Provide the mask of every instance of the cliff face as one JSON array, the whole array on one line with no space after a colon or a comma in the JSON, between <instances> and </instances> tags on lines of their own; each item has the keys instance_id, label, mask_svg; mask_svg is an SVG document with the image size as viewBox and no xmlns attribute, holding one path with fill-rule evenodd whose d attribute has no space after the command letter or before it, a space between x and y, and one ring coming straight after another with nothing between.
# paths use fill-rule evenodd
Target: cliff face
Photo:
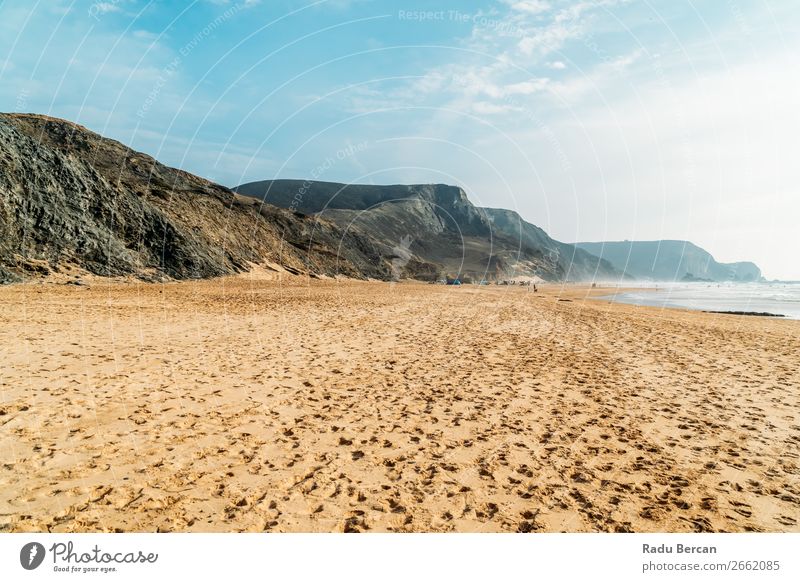
<instances>
[{"instance_id":1,"label":"cliff face","mask_svg":"<svg viewBox=\"0 0 800 582\"><path fill-rule=\"evenodd\" d=\"M428 209L426 228L437 231L454 229L459 226L464 234L489 235L490 227L482 213L469 201L465 192L459 187L440 184L378 186L295 180L270 180L244 184L233 189L240 194L251 196L283 208L289 208L308 214L328 212L336 210L361 211L384 211L394 205L413 201Z\"/></svg>"},{"instance_id":2,"label":"cliff face","mask_svg":"<svg viewBox=\"0 0 800 582\"><path fill-rule=\"evenodd\" d=\"M44 275L68 266L100 275L131 275L146 279L211 277L244 271L253 263L266 262L313 274L389 278L389 265L374 249L371 242L330 223L301 216L236 195L228 189L182 171L166 167L152 158L69 122L38 115L0 114L0 281L13 281L29 276Z\"/></svg>"},{"instance_id":3,"label":"cliff face","mask_svg":"<svg viewBox=\"0 0 800 582\"><path fill-rule=\"evenodd\" d=\"M610 264L570 245L555 241L539 228L524 221L516 212L475 207L461 188L440 184L371 186L292 180L273 180L245 184L234 189L239 193L259 198L275 205L317 215L337 223L340 227L360 233L382 244L382 253L389 258L401 256L403 241L409 242L408 250L412 259L405 268L405 276L426 276L413 268L424 265L424 273L467 277L475 279L500 279L535 275L548 280L616 280L622 276Z\"/></svg>"},{"instance_id":4,"label":"cliff face","mask_svg":"<svg viewBox=\"0 0 800 582\"><path fill-rule=\"evenodd\" d=\"M687 241L665 240L661 241L627 241L576 243L576 246L596 256L606 259L618 269L636 278L660 281L702 280L744 282L757 281L761 279L761 270L754 264L749 262L731 263L719 263L705 250Z\"/></svg>"},{"instance_id":5,"label":"cliff face","mask_svg":"<svg viewBox=\"0 0 800 582\"><path fill-rule=\"evenodd\" d=\"M738 281L758 281L762 279L762 273L759 267L753 262L746 261L744 262L739 262L722 264L727 268L732 279Z\"/></svg>"},{"instance_id":6,"label":"cliff face","mask_svg":"<svg viewBox=\"0 0 800 582\"><path fill-rule=\"evenodd\" d=\"M535 275L547 280L606 281L623 277L656 280L758 281L762 274L754 263L719 263L706 251L686 241L617 242L564 244L549 237L546 232L509 210L475 207L459 187L438 184L377 186L290 180L278 180L241 185L234 191L164 164L70 122L37 115L0 114L0 282L14 281L71 268L100 275L117 276L132 275L146 280L203 278L242 272L255 264L280 265L293 272L387 279L402 277L429 279L450 275L479 279L500 279Z\"/></svg>"},{"instance_id":7,"label":"cliff face","mask_svg":"<svg viewBox=\"0 0 800 582\"><path fill-rule=\"evenodd\" d=\"M575 246L554 240L541 228L525 221L517 212L511 210L483 208L496 230L510 240L519 240L521 245L529 247L542 249L544 254L553 262L564 280L571 281L602 281L617 280L624 278L621 272L610 263L593 255L586 251Z\"/></svg>"}]
</instances>

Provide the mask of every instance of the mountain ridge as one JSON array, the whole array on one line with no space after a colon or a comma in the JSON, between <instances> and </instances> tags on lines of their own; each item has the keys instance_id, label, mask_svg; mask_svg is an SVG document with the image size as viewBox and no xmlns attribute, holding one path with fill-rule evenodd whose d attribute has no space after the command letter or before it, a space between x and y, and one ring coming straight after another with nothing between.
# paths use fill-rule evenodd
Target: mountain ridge
<instances>
[{"instance_id":1,"label":"mountain ridge","mask_svg":"<svg viewBox=\"0 0 800 582\"><path fill-rule=\"evenodd\" d=\"M579 242L574 245L583 249L600 258L606 259L618 269L638 279L661 281L722 281L745 282L759 281L763 278L760 268L754 263L747 261L728 263L717 262L709 252L690 241L674 239L634 241Z\"/></svg>"},{"instance_id":2,"label":"mountain ridge","mask_svg":"<svg viewBox=\"0 0 800 582\"><path fill-rule=\"evenodd\" d=\"M552 239L543 229L524 220L515 210L476 207L461 187L444 184L399 184L380 186L299 180L266 180L228 188L182 170L166 166L151 157L69 121L42 115L0 113L0 282L10 282L62 272L67 268L103 276L132 276L146 280L206 278L245 272L257 264L312 276L339 276L393 280L404 277L427 280L452 277L493 280L527 278L555 281L606 281L637 277L664 277L664 265L650 269L629 251L623 260L611 250L630 242L568 244ZM709 253L687 241L653 241L659 245L654 259L665 260L679 277L721 280L759 280L762 273L754 263L717 263ZM675 259L674 242L683 248Z\"/></svg>"},{"instance_id":3,"label":"mountain ridge","mask_svg":"<svg viewBox=\"0 0 800 582\"><path fill-rule=\"evenodd\" d=\"M524 220L516 211L474 206L462 188L446 184L378 185L352 184L306 180L279 179L251 182L232 188L236 192L261 199L268 203L324 217L344 227L356 229L384 243L384 252L391 255L396 241L410 236L413 240L408 251L424 263L441 266L440 275L490 280L535 277L547 280L616 280L622 277L610 264L568 244L555 241L540 228Z\"/></svg>"}]
</instances>

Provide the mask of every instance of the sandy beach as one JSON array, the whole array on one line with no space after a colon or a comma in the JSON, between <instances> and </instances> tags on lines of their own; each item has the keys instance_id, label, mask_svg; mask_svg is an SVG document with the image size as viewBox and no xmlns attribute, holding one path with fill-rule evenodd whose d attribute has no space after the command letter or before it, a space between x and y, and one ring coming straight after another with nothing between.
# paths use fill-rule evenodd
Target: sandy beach
<instances>
[{"instance_id":1,"label":"sandy beach","mask_svg":"<svg viewBox=\"0 0 800 582\"><path fill-rule=\"evenodd\" d=\"M89 280L87 285L31 284L0 287L0 531L218 531L327 532L331 531L584 532L800 531L800 322L629 306L587 298L587 289L546 286L537 294L523 287L393 284L249 275L205 281L162 284Z\"/></svg>"}]
</instances>

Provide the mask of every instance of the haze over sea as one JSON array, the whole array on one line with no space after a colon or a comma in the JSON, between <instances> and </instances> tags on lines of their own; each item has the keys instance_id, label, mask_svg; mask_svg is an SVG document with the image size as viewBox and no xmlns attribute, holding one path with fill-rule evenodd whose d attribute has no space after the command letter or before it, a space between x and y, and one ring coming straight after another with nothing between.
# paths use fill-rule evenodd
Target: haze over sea
<instances>
[{"instance_id":1,"label":"haze over sea","mask_svg":"<svg viewBox=\"0 0 800 582\"><path fill-rule=\"evenodd\" d=\"M742 283L710 283L706 282L688 283L655 283L641 285L641 290L628 290L602 298L628 304L709 311L733 311L767 313L784 316L793 319L800 319L800 282Z\"/></svg>"}]
</instances>

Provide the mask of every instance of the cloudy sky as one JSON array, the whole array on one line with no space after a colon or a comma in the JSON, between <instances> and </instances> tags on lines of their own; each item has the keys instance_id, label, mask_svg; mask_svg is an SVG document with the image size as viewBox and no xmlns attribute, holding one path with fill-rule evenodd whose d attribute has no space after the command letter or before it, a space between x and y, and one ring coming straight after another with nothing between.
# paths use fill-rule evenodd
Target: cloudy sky
<instances>
[{"instance_id":1,"label":"cloudy sky","mask_svg":"<svg viewBox=\"0 0 800 582\"><path fill-rule=\"evenodd\" d=\"M0 110L44 113L70 119L176 166L228 185L276 177L371 183L441 182L462 185L477 205L512 208L562 241L689 239L710 251L719 261L754 260L769 278L800 279L797 226L800 215L798 140L800 133L800 10L794 0L577 0L399 0L200 0L181 2L134 0L0 0Z\"/></svg>"}]
</instances>

